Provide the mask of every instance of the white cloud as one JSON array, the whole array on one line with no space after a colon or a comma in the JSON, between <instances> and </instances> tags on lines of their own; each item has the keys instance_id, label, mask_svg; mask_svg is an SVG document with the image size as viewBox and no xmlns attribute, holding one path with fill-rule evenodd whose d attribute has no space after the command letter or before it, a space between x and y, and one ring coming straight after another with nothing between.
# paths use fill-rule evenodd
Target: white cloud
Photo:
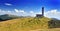
<instances>
[{"instance_id":1,"label":"white cloud","mask_svg":"<svg viewBox=\"0 0 60 31\"><path fill-rule=\"evenodd\" d=\"M9 14L21 16L36 16L36 14L41 14L41 12L37 12L37 13L33 11L28 12L30 13L23 11L25 10L19 10L21 9L17 10L19 9L15 9L12 11L6 10L8 11L2 10L0 8L0 14ZM53 9L55 10L46 11L44 16L47 17L51 18L55 18L60 19L60 13L57 9Z\"/></svg>"},{"instance_id":2,"label":"white cloud","mask_svg":"<svg viewBox=\"0 0 60 31\"><path fill-rule=\"evenodd\" d=\"M31 11L29 12L32 14L35 12Z\"/></svg>"},{"instance_id":3,"label":"white cloud","mask_svg":"<svg viewBox=\"0 0 60 31\"><path fill-rule=\"evenodd\" d=\"M29 13L29 16L35 17L37 15L35 14L39 14L33 11L29 11L28 15Z\"/></svg>"},{"instance_id":4,"label":"white cloud","mask_svg":"<svg viewBox=\"0 0 60 31\"><path fill-rule=\"evenodd\" d=\"M55 18L60 19L60 13L57 9L53 9L55 10L52 10L45 12L45 16L51 18Z\"/></svg>"},{"instance_id":5,"label":"white cloud","mask_svg":"<svg viewBox=\"0 0 60 31\"><path fill-rule=\"evenodd\" d=\"M5 3L5 5L9 6L13 5L9 3Z\"/></svg>"},{"instance_id":6,"label":"white cloud","mask_svg":"<svg viewBox=\"0 0 60 31\"><path fill-rule=\"evenodd\" d=\"M23 10L14 9L13 11L5 10L0 9L0 15L5 14L9 14L21 16L25 16L27 13Z\"/></svg>"},{"instance_id":7,"label":"white cloud","mask_svg":"<svg viewBox=\"0 0 60 31\"><path fill-rule=\"evenodd\" d=\"M14 9L15 13L21 16L25 16L26 14L27 13L23 10L18 9L20 10L16 9Z\"/></svg>"},{"instance_id":8,"label":"white cloud","mask_svg":"<svg viewBox=\"0 0 60 31\"><path fill-rule=\"evenodd\" d=\"M20 10L18 11L24 13L24 10Z\"/></svg>"},{"instance_id":9,"label":"white cloud","mask_svg":"<svg viewBox=\"0 0 60 31\"><path fill-rule=\"evenodd\" d=\"M16 8L15 10L14 8L15 12L19 12Z\"/></svg>"},{"instance_id":10,"label":"white cloud","mask_svg":"<svg viewBox=\"0 0 60 31\"><path fill-rule=\"evenodd\" d=\"M26 11L22 10L15 9L14 8L15 12L20 13L18 12L23 13Z\"/></svg>"}]
</instances>

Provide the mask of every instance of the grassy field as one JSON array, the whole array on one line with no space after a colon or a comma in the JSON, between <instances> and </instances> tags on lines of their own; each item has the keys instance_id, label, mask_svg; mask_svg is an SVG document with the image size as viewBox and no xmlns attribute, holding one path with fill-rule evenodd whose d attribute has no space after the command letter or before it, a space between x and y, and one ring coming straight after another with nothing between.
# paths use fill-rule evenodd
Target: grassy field
<instances>
[{"instance_id":1,"label":"grassy field","mask_svg":"<svg viewBox=\"0 0 60 31\"><path fill-rule=\"evenodd\" d=\"M52 20L48 18L45 18L45 17L44 18L18 18L18 19L12 19L13 20L3 21L3 22L0 22L0 31L36 31L37 30L37 31L43 31L46 30L49 31L50 29L48 29L48 21ZM40 29L43 29L43 30L40 30ZM53 31L54 31L54 28ZM39 29L39 30L38 29ZM48 29L48 30L47 29ZM51 29L52 30L52 29Z\"/></svg>"}]
</instances>

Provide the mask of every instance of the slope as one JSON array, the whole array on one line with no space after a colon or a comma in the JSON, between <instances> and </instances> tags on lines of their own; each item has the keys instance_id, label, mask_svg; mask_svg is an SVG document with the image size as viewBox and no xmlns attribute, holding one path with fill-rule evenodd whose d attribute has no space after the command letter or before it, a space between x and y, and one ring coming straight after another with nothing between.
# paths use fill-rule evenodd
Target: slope
<instances>
[{"instance_id":1,"label":"slope","mask_svg":"<svg viewBox=\"0 0 60 31\"><path fill-rule=\"evenodd\" d=\"M22 18L14 19L6 21L0 22L0 31L26 31L38 29L48 29L48 21L52 20L50 19L45 17L41 18L35 18L31 17L33 18L29 17L31 18Z\"/></svg>"}]
</instances>

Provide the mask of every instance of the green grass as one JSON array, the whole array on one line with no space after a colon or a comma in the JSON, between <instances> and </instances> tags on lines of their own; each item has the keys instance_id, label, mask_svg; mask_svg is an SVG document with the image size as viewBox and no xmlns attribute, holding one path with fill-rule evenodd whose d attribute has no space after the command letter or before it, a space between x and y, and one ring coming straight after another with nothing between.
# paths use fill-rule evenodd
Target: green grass
<instances>
[{"instance_id":1,"label":"green grass","mask_svg":"<svg viewBox=\"0 0 60 31\"><path fill-rule=\"evenodd\" d=\"M44 17L40 18L22 18L14 19L6 21L0 22L0 31L26 31L38 29L48 29L49 25L48 27L48 21L52 20L51 19Z\"/></svg>"}]
</instances>

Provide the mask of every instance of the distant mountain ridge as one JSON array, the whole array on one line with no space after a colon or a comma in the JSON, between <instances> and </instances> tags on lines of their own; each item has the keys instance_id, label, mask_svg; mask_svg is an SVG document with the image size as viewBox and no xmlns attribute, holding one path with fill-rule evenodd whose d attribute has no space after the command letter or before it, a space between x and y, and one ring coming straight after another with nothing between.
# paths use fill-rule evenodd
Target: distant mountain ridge
<instances>
[{"instance_id":1,"label":"distant mountain ridge","mask_svg":"<svg viewBox=\"0 0 60 31\"><path fill-rule=\"evenodd\" d=\"M14 19L19 18L23 18L30 17L32 16L19 16L8 14L3 14L5 15L0 15L0 21L4 21ZM59 19L53 18L50 19L56 21Z\"/></svg>"},{"instance_id":2,"label":"distant mountain ridge","mask_svg":"<svg viewBox=\"0 0 60 31\"><path fill-rule=\"evenodd\" d=\"M60 20L55 18L54 18L50 18L55 21Z\"/></svg>"},{"instance_id":3,"label":"distant mountain ridge","mask_svg":"<svg viewBox=\"0 0 60 31\"><path fill-rule=\"evenodd\" d=\"M3 21L13 19L20 17L18 16L7 14L3 14L5 15L0 15L0 21Z\"/></svg>"},{"instance_id":4,"label":"distant mountain ridge","mask_svg":"<svg viewBox=\"0 0 60 31\"><path fill-rule=\"evenodd\" d=\"M23 18L30 17L32 16L20 16L8 14L2 14L4 15L0 15L0 21L4 21L14 19L19 18Z\"/></svg>"}]
</instances>

